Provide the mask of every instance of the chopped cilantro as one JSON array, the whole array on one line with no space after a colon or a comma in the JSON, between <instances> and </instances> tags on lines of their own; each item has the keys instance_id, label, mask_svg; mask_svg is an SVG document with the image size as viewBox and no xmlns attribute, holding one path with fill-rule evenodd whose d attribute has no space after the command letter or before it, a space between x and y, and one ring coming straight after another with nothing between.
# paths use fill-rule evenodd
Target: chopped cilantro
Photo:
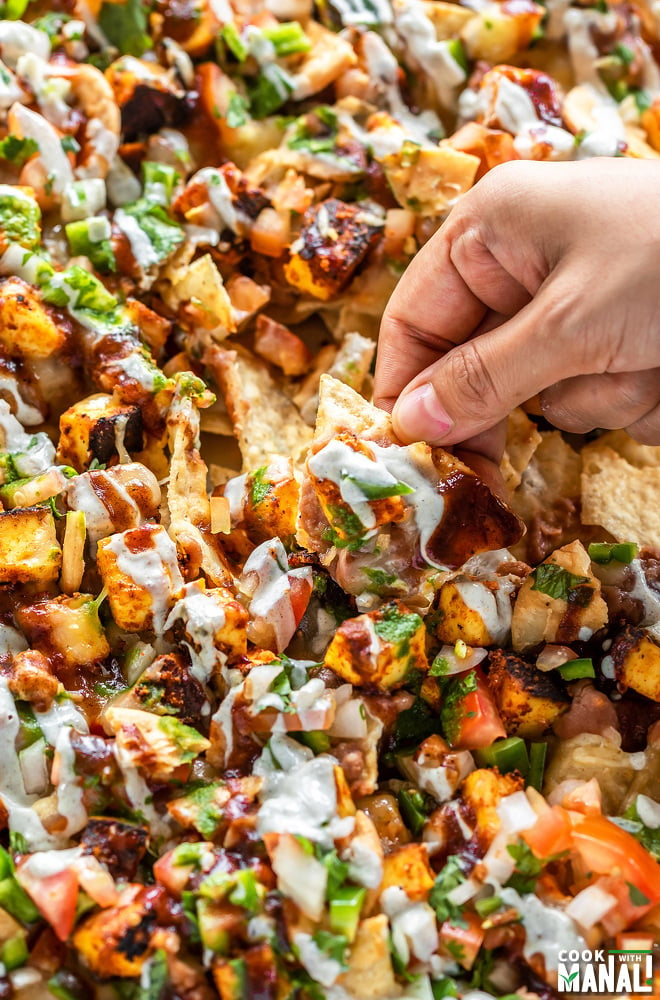
<instances>
[{"instance_id":1,"label":"chopped cilantro","mask_svg":"<svg viewBox=\"0 0 660 1000\"><path fill-rule=\"evenodd\" d=\"M267 466L262 466L254 472L251 478L250 491L250 495L252 506L256 507L263 502L272 489L272 484L264 478Z\"/></svg>"},{"instance_id":2,"label":"chopped cilantro","mask_svg":"<svg viewBox=\"0 0 660 1000\"><path fill-rule=\"evenodd\" d=\"M582 585L589 582L589 578L573 574L559 565L552 563L542 563L530 574L534 581L531 589L541 592L555 599L569 600L570 593Z\"/></svg>"},{"instance_id":3,"label":"chopped cilantro","mask_svg":"<svg viewBox=\"0 0 660 1000\"><path fill-rule=\"evenodd\" d=\"M263 67L259 76L249 90L250 106L252 116L257 119L262 119L272 114L282 106L288 99L294 88L291 77L279 66L274 63Z\"/></svg>"},{"instance_id":4,"label":"chopped cilantro","mask_svg":"<svg viewBox=\"0 0 660 1000\"><path fill-rule=\"evenodd\" d=\"M429 670L429 676L438 677L446 676L449 671L449 662L446 657L438 654L434 659Z\"/></svg>"},{"instance_id":5,"label":"chopped cilantro","mask_svg":"<svg viewBox=\"0 0 660 1000\"><path fill-rule=\"evenodd\" d=\"M407 611L397 604L393 602L382 607L379 612L379 617L374 620L374 632L382 639L396 646L396 655L402 657L409 655L410 649L410 640L422 626L422 619L416 613Z\"/></svg>"},{"instance_id":6,"label":"chopped cilantro","mask_svg":"<svg viewBox=\"0 0 660 1000\"><path fill-rule=\"evenodd\" d=\"M33 138L20 138L14 134L10 134L0 141L0 156L18 167L22 166L28 158L38 152L39 148L38 144Z\"/></svg>"},{"instance_id":7,"label":"chopped cilantro","mask_svg":"<svg viewBox=\"0 0 660 1000\"><path fill-rule=\"evenodd\" d=\"M143 231L148 238L159 262L164 260L178 248L184 240L185 236L182 227L170 219L163 206L145 197L123 207L122 211L136 220Z\"/></svg>"},{"instance_id":8,"label":"chopped cilantro","mask_svg":"<svg viewBox=\"0 0 660 1000\"><path fill-rule=\"evenodd\" d=\"M123 54L127 54L139 57L154 46L148 32L148 18L150 5L142 0L128 0L124 3L103 2L98 17L98 23L101 30L111 43Z\"/></svg>"},{"instance_id":9,"label":"chopped cilantro","mask_svg":"<svg viewBox=\"0 0 660 1000\"><path fill-rule=\"evenodd\" d=\"M329 504L327 510L332 525L324 533L323 538L338 548L345 548L352 552L358 551L365 544L364 527L356 514L350 509L340 505Z\"/></svg>"},{"instance_id":10,"label":"chopped cilantro","mask_svg":"<svg viewBox=\"0 0 660 1000\"><path fill-rule=\"evenodd\" d=\"M650 901L648 897L637 887L628 881L626 884L628 888L630 901L633 906L646 906Z\"/></svg>"},{"instance_id":11,"label":"chopped cilantro","mask_svg":"<svg viewBox=\"0 0 660 1000\"><path fill-rule=\"evenodd\" d=\"M208 840L213 838L223 817L223 811L216 800L218 790L224 786L224 782L215 782L208 785L202 785L194 789L185 796L185 800L193 809L193 824L200 834Z\"/></svg>"},{"instance_id":12,"label":"chopped cilantro","mask_svg":"<svg viewBox=\"0 0 660 1000\"><path fill-rule=\"evenodd\" d=\"M326 893L326 898L331 899L336 895L337 891L344 883L348 876L349 864L339 859L337 852L334 848L328 852L324 853L317 849L318 858L326 868L328 874L327 878Z\"/></svg>"},{"instance_id":13,"label":"chopped cilantro","mask_svg":"<svg viewBox=\"0 0 660 1000\"><path fill-rule=\"evenodd\" d=\"M330 958L336 961L341 965L343 969L347 968L345 959L348 942L347 938L343 935L334 934L328 931L318 929L312 937L312 939L319 949Z\"/></svg>"},{"instance_id":14,"label":"chopped cilantro","mask_svg":"<svg viewBox=\"0 0 660 1000\"><path fill-rule=\"evenodd\" d=\"M246 124L249 118L249 101L243 96L236 91L230 95L226 115L226 119L227 125L231 128L238 128Z\"/></svg>"},{"instance_id":15,"label":"chopped cilantro","mask_svg":"<svg viewBox=\"0 0 660 1000\"><path fill-rule=\"evenodd\" d=\"M243 62L247 58L248 50L241 38L240 34L234 22L230 22L221 29L220 37L230 51L239 62Z\"/></svg>"},{"instance_id":16,"label":"chopped cilantro","mask_svg":"<svg viewBox=\"0 0 660 1000\"><path fill-rule=\"evenodd\" d=\"M436 877L428 902L435 911L439 924L449 920L454 926L466 927L467 925L462 915L461 908L455 904L448 898L450 893L467 879L463 870L462 863L456 855L451 855L443 868Z\"/></svg>"},{"instance_id":17,"label":"chopped cilantro","mask_svg":"<svg viewBox=\"0 0 660 1000\"><path fill-rule=\"evenodd\" d=\"M60 141L61 146L64 152L76 154L80 151L81 147L73 135L64 135Z\"/></svg>"},{"instance_id":18,"label":"chopped cilantro","mask_svg":"<svg viewBox=\"0 0 660 1000\"><path fill-rule=\"evenodd\" d=\"M461 719L460 705L466 697L477 690L477 674L472 670L464 675L456 675L449 678L445 683L443 691L443 699L440 714L440 718L443 732L451 746L458 742Z\"/></svg>"},{"instance_id":19,"label":"chopped cilantro","mask_svg":"<svg viewBox=\"0 0 660 1000\"><path fill-rule=\"evenodd\" d=\"M398 590L405 589L405 583L395 575L377 568L362 567L362 571L368 578L373 585L367 589L376 593L380 593L388 589L393 589Z\"/></svg>"},{"instance_id":20,"label":"chopped cilantro","mask_svg":"<svg viewBox=\"0 0 660 1000\"><path fill-rule=\"evenodd\" d=\"M362 493L368 501L372 501L410 494L414 492L413 488L402 482L395 482L391 484L375 484L364 481L355 476L347 475L345 478L354 483Z\"/></svg>"},{"instance_id":21,"label":"chopped cilantro","mask_svg":"<svg viewBox=\"0 0 660 1000\"><path fill-rule=\"evenodd\" d=\"M521 840L516 844L507 845L507 850L515 862L515 870L505 885L514 889L521 894L533 892L538 878L546 866L551 862L565 856L566 852L539 859L535 856L525 841Z\"/></svg>"}]
</instances>

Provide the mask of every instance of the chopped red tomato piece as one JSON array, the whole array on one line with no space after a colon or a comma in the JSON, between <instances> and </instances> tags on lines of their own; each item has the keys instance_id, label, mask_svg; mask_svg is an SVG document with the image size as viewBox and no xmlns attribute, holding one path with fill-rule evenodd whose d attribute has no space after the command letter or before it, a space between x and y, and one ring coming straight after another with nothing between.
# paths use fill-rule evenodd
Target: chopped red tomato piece
<instances>
[{"instance_id":1,"label":"chopped red tomato piece","mask_svg":"<svg viewBox=\"0 0 660 1000\"><path fill-rule=\"evenodd\" d=\"M507 735L482 671L478 667L468 671L454 676L445 684L440 714L444 735L452 748L472 750L490 746L497 739Z\"/></svg>"},{"instance_id":2,"label":"chopped red tomato piece","mask_svg":"<svg viewBox=\"0 0 660 1000\"><path fill-rule=\"evenodd\" d=\"M78 894L78 878L74 871L66 870L42 877L35 874L27 869L19 866L17 876L22 886L29 895L44 918L50 925L59 940L66 941L74 927Z\"/></svg>"},{"instance_id":3,"label":"chopped red tomato piece","mask_svg":"<svg viewBox=\"0 0 660 1000\"><path fill-rule=\"evenodd\" d=\"M537 858L544 859L571 849L573 845L573 832L570 817L564 808L558 806L553 806L541 814L535 824L529 829L521 833L521 837L525 840Z\"/></svg>"},{"instance_id":4,"label":"chopped red tomato piece","mask_svg":"<svg viewBox=\"0 0 660 1000\"><path fill-rule=\"evenodd\" d=\"M485 934L479 917L475 914L467 912L462 914L461 921L468 926L455 925L449 920L443 922L440 931L440 939L443 946L456 961L459 965L468 970L472 968L482 945Z\"/></svg>"},{"instance_id":5,"label":"chopped red tomato piece","mask_svg":"<svg viewBox=\"0 0 660 1000\"><path fill-rule=\"evenodd\" d=\"M584 818L573 828L573 837L574 845L587 871L602 875L612 875L620 878L640 894L650 903L660 902L660 866L632 835L601 815L592 815Z\"/></svg>"},{"instance_id":6,"label":"chopped red tomato piece","mask_svg":"<svg viewBox=\"0 0 660 1000\"><path fill-rule=\"evenodd\" d=\"M290 588L290 598L296 626L299 624L305 613L312 593L313 586L313 582L311 574L303 577L290 573L288 577Z\"/></svg>"}]
</instances>

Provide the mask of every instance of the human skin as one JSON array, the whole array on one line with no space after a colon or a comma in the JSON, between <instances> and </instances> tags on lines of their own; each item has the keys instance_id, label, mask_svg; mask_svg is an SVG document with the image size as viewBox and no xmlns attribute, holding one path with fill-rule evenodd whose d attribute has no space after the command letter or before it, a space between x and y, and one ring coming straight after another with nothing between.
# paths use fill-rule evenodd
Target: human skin
<instances>
[{"instance_id":1,"label":"human skin","mask_svg":"<svg viewBox=\"0 0 660 1000\"><path fill-rule=\"evenodd\" d=\"M463 453L497 462L502 452L506 416L517 405L539 394L542 413L558 428L574 432L625 427L639 442L660 444L660 162L626 158L598 158L580 162L558 163L515 161L491 170L455 207L442 227L415 257L389 301L381 325L375 381L375 404L393 412L394 430L403 441L426 440L435 445L456 445Z\"/></svg>"}]
</instances>

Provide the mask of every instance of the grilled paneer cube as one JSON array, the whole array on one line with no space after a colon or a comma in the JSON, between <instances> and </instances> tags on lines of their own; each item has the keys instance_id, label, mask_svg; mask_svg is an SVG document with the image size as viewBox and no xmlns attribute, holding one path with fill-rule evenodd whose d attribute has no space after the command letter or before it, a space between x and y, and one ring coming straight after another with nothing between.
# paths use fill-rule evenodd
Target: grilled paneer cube
<instances>
[{"instance_id":1,"label":"grilled paneer cube","mask_svg":"<svg viewBox=\"0 0 660 1000\"><path fill-rule=\"evenodd\" d=\"M412 143L405 143L401 151L389 154L383 162L386 178L397 202L404 208L408 208L425 215L441 215L463 194L472 186L480 163L478 157L444 146L424 149Z\"/></svg>"},{"instance_id":2,"label":"grilled paneer cube","mask_svg":"<svg viewBox=\"0 0 660 1000\"><path fill-rule=\"evenodd\" d=\"M31 583L44 585L54 582L59 576L62 558L61 548L57 539L53 514L49 508L36 507L0 512L0 585L11 585L19 583Z\"/></svg>"},{"instance_id":3,"label":"grilled paneer cube","mask_svg":"<svg viewBox=\"0 0 660 1000\"><path fill-rule=\"evenodd\" d=\"M291 245L289 261L284 266L286 280L302 292L323 300L330 299L344 288L381 234L383 227L372 225L373 220L357 205L345 203L338 199L332 198L310 208L305 214L303 227L297 240Z\"/></svg>"},{"instance_id":4,"label":"grilled paneer cube","mask_svg":"<svg viewBox=\"0 0 660 1000\"><path fill-rule=\"evenodd\" d=\"M94 664L106 658L111 651L98 615L98 607L92 595L76 594L70 597L61 595L54 599L27 604L16 612L16 619L33 646L49 658L55 664L70 668Z\"/></svg>"},{"instance_id":5,"label":"grilled paneer cube","mask_svg":"<svg viewBox=\"0 0 660 1000\"><path fill-rule=\"evenodd\" d=\"M79 472L87 470L94 459L101 464L106 464L118 455L117 446L120 441L128 452L142 451L143 445L142 420L140 407L121 403L111 395L99 392L78 402L61 414L59 425L60 433L57 453L58 461L71 466Z\"/></svg>"},{"instance_id":6,"label":"grilled paneer cube","mask_svg":"<svg viewBox=\"0 0 660 1000\"><path fill-rule=\"evenodd\" d=\"M476 831L479 842L485 852L501 825L501 821L497 812L497 807L501 799L523 788L524 780L520 775L514 774L500 775L496 769L485 768L473 771L465 780L461 789L461 798L468 806L476 822Z\"/></svg>"},{"instance_id":7,"label":"grilled paneer cube","mask_svg":"<svg viewBox=\"0 0 660 1000\"><path fill-rule=\"evenodd\" d=\"M428 667L425 649L425 626L420 616L410 611L399 601L392 601L376 611L345 620L339 627L326 653L325 664L337 674L350 683L357 685L374 686L382 690L387 690L402 685L409 674L416 670L426 671Z\"/></svg>"},{"instance_id":8,"label":"grilled paneer cube","mask_svg":"<svg viewBox=\"0 0 660 1000\"><path fill-rule=\"evenodd\" d=\"M85 965L98 977L138 977L143 965L153 952L152 938L156 925L156 915L154 911L160 895L162 901L166 894L164 889L131 885L122 892L118 905L100 911L85 919L73 935L73 943Z\"/></svg>"},{"instance_id":9,"label":"grilled paneer cube","mask_svg":"<svg viewBox=\"0 0 660 1000\"><path fill-rule=\"evenodd\" d=\"M294 475L291 459L276 460L248 475L246 485L246 500L243 511L244 525L249 537L258 544L276 536L284 540L294 538L296 529L296 521L299 502L300 486Z\"/></svg>"},{"instance_id":10,"label":"grilled paneer cube","mask_svg":"<svg viewBox=\"0 0 660 1000\"><path fill-rule=\"evenodd\" d=\"M178 565L175 545L161 525L146 524L140 527L121 532L101 540L98 545L97 565L104 584L108 590L108 599L114 619L119 627L132 632L148 629L162 630L175 593L183 587L183 580Z\"/></svg>"},{"instance_id":11,"label":"grilled paneer cube","mask_svg":"<svg viewBox=\"0 0 660 1000\"><path fill-rule=\"evenodd\" d=\"M465 641L469 646L484 647L494 643L478 604L467 604L461 585L452 579L443 585L438 594L437 609L440 613L436 634L437 638L443 642L453 644L460 640ZM467 581L473 589L485 591L485 585L478 581ZM493 604L495 604L495 596L491 595ZM487 593L482 596L488 598Z\"/></svg>"},{"instance_id":12,"label":"grilled paneer cube","mask_svg":"<svg viewBox=\"0 0 660 1000\"><path fill-rule=\"evenodd\" d=\"M393 886L400 887L413 902L426 901L433 886L436 875L430 867L428 853L425 846L419 843L411 843L406 845L399 847L385 856L383 863L383 878L379 890L381 894L387 889Z\"/></svg>"},{"instance_id":13,"label":"grilled paneer cube","mask_svg":"<svg viewBox=\"0 0 660 1000\"><path fill-rule=\"evenodd\" d=\"M52 670L49 660L40 652L36 650L25 650L15 654L12 658L11 665L7 678L9 689L16 699L30 702L37 711L47 711L51 706L59 688L59 683Z\"/></svg>"},{"instance_id":14,"label":"grilled paneer cube","mask_svg":"<svg viewBox=\"0 0 660 1000\"><path fill-rule=\"evenodd\" d=\"M11 355L37 360L46 358L61 349L66 344L68 331L66 323L57 317L53 309L41 301L38 293L33 287L17 277L0 278L0 344Z\"/></svg>"},{"instance_id":15,"label":"grilled paneer cube","mask_svg":"<svg viewBox=\"0 0 660 1000\"><path fill-rule=\"evenodd\" d=\"M556 550L529 574L519 591L513 611L511 628L513 649L524 651L543 641L562 644L588 640L596 632L607 624L608 618L607 606L601 595L601 583L591 570L591 561L581 542L576 540Z\"/></svg>"},{"instance_id":16,"label":"grilled paneer cube","mask_svg":"<svg viewBox=\"0 0 660 1000\"><path fill-rule=\"evenodd\" d=\"M526 738L538 738L548 729L561 713L567 710L570 704L570 698L550 673L540 671L512 654L508 654L501 650L490 653L490 670L488 676L488 683L508 735L514 735Z\"/></svg>"},{"instance_id":17,"label":"grilled paneer cube","mask_svg":"<svg viewBox=\"0 0 660 1000\"><path fill-rule=\"evenodd\" d=\"M609 654L613 662L617 680L621 687L629 688L654 701L660 702L660 644L657 639L649 630L633 627L629 627L615 639Z\"/></svg>"},{"instance_id":18,"label":"grilled paneer cube","mask_svg":"<svg viewBox=\"0 0 660 1000\"><path fill-rule=\"evenodd\" d=\"M198 680L208 682L219 673L224 664L246 655L248 613L245 607L228 592L220 588L204 590L197 584L190 584L185 590L172 609L167 621L167 627L172 628L175 639L187 648L191 659L191 673Z\"/></svg>"}]
</instances>

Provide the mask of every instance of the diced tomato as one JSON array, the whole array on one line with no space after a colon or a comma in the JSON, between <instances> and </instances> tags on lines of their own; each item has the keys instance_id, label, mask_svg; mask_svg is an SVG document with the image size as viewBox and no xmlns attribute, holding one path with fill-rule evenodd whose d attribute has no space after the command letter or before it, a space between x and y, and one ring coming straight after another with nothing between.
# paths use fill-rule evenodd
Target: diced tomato
<instances>
[{"instance_id":1,"label":"diced tomato","mask_svg":"<svg viewBox=\"0 0 660 1000\"><path fill-rule=\"evenodd\" d=\"M586 870L599 875L612 875L621 879L640 893L651 903L660 902L660 866L632 835L601 815L591 815L584 818L573 829L574 846L581 859Z\"/></svg>"},{"instance_id":2,"label":"diced tomato","mask_svg":"<svg viewBox=\"0 0 660 1000\"><path fill-rule=\"evenodd\" d=\"M467 926L460 926L447 921L443 922L440 931L440 939L444 947L463 968L469 970L473 966L484 939L485 933L482 927L480 918L475 914L467 912L462 915L462 923L467 923Z\"/></svg>"},{"instance_id":3,"label":"diced tomato","mask_svg":"<svg viewBox=\"0 0 660 1000\"><path fill-rule=\"evenodd\" d=\"M529 829L521 833L521 837L525 840L536 857L540 859L546 858L571 849L573 845L573 831L570 817L564 808L557 806L553 806L541 814L535 824Z\"/></svg>"},{"instance_id":4,"label":"diced tomato","mask_svg":"<svg viewBox=\"0 0 660 1000\"><path fill-rule=\"evenodd\" d=\"M650 904L641 905L634 903L631 897L631 888L621 876L605 875L596 879L595 884L616 899L617 903L600 921L608 936L613 937L634 924L650 910Z\"/></svg>"},{"instance_id":5,"label":"diced tomato","mask_svg":"<svg viewBox=\"0 0 660 1000\"><path fill-rule=\"evenodd\" d=\"M312 593L313 585L313 580L311 572L304 576L298 575L294 572L288 575L290 590L290 598L296 626L300 623L305 613Z\"/></svg>"},{"instance_id":6,"label":"diced tomato","mask_svg":"<svg viewBox=\"0 0 660 1000\"><path fill-rule=\"evenodd\" d=\"M602 811L602 804L600 787L596 778L593 778L588 781L582 783L567 793L562 800L562 805L566 809L586 814L600 814Z\"/></svg>"},{"instance_id":7,"label":"diced tomato","mask_svg":"<svg viewBox=\"0 0 660 1000\"><path fill-rule=\"evenodd\" d=\"M174 896L179 897L186 887L188 880L194 869L194 864L174 864L174 849L159 857L153 867L154 876L157 882L169 890Z\"/></svg>"},{"instance_id":8,"label":"diced tomato","mask_svg":"<svg viewBox=\"0 0 660 1000\"><path fill-rule=\"evenodd\" d=\"M59 940L66 941L74 927L78 894L78 876L73 870L66 870L42 877L34 874L26 869L22 870L19 865L17 876L22 886L29 895L44 918L51 926Z\"/></svg>"},{"instance_id":9,"label":"diced tomato","mask_svg":"<svg viewBox=\"0 0 660 1000\"><path fill-rule=\"evenodd\" d=\"M483 674L478 667L452 677L445 689L441 709L441 721L445 737L453 749L462 749L471 750L490 746L495 740L507 735Z\"/></svg>"}]
</instances>

